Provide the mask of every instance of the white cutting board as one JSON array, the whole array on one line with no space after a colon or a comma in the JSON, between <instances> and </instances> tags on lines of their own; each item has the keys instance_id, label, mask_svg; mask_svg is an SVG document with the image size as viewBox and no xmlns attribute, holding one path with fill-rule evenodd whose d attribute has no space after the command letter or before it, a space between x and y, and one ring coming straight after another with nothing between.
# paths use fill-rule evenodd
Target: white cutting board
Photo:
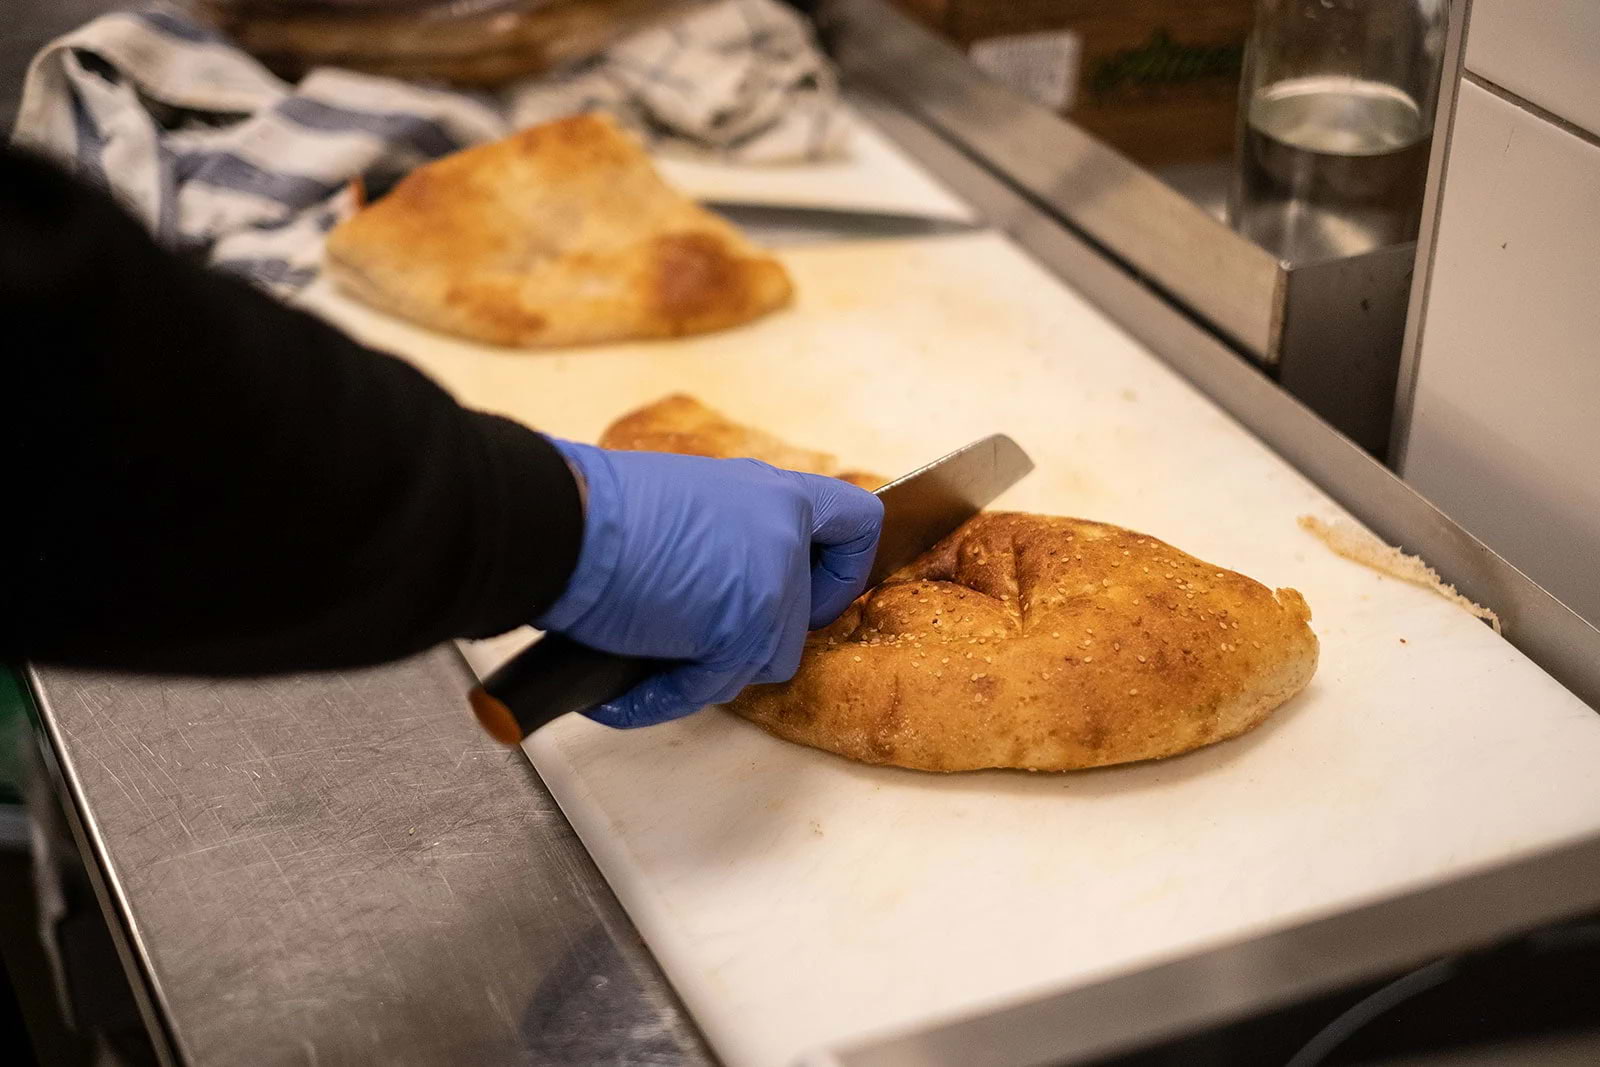
<instances>
[{"instance_id":1,"label":"white cutting board","mask_svg":"<svg viewBox=\"0 0 1600 1067\"><path fill-rule=\"evenodd\" d=\"M798 305L751 327L693 340L541 354L499 351L438 337L316 291L309 300L364 339L415 359L466 401L559 434L592 440L612 417L680 389L802 445L831 448L851 463L893 476L986 432L1007 430L1035 457L1039 469L1002 500L1002 506L1090 516L1143 529L1207 559L1306 594L1322 644L1322 667L1310 688L1249 736L1166 762L1065 775L994 772L943 777L860 765L779 741L719 709L651 730L619 733L576 719L548 726L525 747L717 1051L729 1064L778 1067L810 1048L1039 994L1392 894L1600 830L1600 718L1484 626L1435 596L1336 557L1294 524L1298 513L1341 514L1322 494L1077 296L998 235L797 249L785 256L798 284ZM488 664L525 636L474 650Z\"/></svg>"}]
</instances>

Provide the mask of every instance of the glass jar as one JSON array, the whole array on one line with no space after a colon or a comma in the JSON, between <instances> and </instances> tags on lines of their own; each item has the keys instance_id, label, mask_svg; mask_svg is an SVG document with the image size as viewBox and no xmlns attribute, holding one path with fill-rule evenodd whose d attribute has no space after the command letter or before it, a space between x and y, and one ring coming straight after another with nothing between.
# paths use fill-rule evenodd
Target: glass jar
<instances>
[{"instance_id":1,"label":"glass jar","mask_svg":"<svg viewBox=\"0 0 1600 1067\"><path fill-rule=\"evenodd\" d=\"M1448 0L1256 0L1256 21L1246 52L1242 82L1237 150L1228 213L1232 227L1289 263L1301 263L1348 256L1415 239L1426 178L1446 27Z\"/></svg>"}]
</instances>

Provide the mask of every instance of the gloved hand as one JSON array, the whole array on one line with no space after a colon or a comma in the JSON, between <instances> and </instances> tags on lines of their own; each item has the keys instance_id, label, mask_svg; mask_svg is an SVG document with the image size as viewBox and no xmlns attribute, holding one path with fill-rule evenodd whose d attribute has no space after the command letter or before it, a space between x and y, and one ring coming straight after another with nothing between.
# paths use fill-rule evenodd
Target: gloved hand
<instances>
[{"instance_id":1,"label":"gloved hand","mask_svg":"<svg viewBox=\"0 0 1600 1067\"><path fill-rule=\"evenodd\" d=\"M586 484L586 521L578 562L562 596L535 624L605 651L685 662L643 682L624 696L589 713L597 721L617 728L650 725L686 715L705 705L730 700L748 684L788 680L798 668L807 630L831 623L863 589L874 558L882 520L882 505L874 495L835 479L783 470L752 460L722 460L656 453L611 451L561 440L552 440Z\"/></svg>"}]
</instances>

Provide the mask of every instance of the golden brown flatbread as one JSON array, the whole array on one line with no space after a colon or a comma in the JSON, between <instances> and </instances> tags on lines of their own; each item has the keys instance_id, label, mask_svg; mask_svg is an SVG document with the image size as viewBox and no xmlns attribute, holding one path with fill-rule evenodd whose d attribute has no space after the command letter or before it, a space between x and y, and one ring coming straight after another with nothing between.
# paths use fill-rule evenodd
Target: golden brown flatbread
<instances>
[{"instance_id":1,"label":"golden brown flatbread","mask_svg":"<svg viewBox=\"0 0 1600 1067\"><path fill-rule=\"evenodd\" d=\"M835 624L810 636L798 676L786 684L749 687L731 707L781 737L868 762L940 772L999 767L1060 771L1170 756L1244 733L1306 685L1316 668L1318 645L1304 598L1294 589L1271 590L1247 577L1203 562L1151 537L1106 524L1065 517L987 512L970 521L925 556L861 598Z\"/></svg>"},{"instance_id":2,"label":"golden brown flatbread","mask_svg":"<svg viewBox=\"0 0 1600 1067\"><path fill-rule=\"evenodd\" d=\"M736 422L688 395L675 393L620 418L607 429L598 443L603 447L622 450L667 452L721 458L752 458L786 469L836 477L870 490L883 484L887 480L874 474L841 470L835 455L792 446L763 431Z\"/></svg>"},{"instance_id":3,"label":"golden brown flatbread","mask_svg":"<svg viewBox=\"0 0 1600 1067\"><path fill-rule=\"evenodd\" d=\"M384 197L335 228L326 242L327 267L337 284L366 303L431 327L468 338L511 346L545 346L678 336L742 324L788 303L793 287L783 266L747 241L734 227L664 184L639 145L607 116L586 114L534 127L497 142L468 149L416 169Z\"/></svg>"},{"instance_id":4,"label":"golden brown flatbread","mask_svg":"<svg viewBox=\"0 0 1600 1067\"><path fill-rule=\"evenodd\" d=\"M836 623L810 635L798 674L789 683L750 687L729 706L778 736L865 762L934 771L1010 768L1061 771L1176 755L1248 731L1308 683L1317 665L1318 647L1306 602L1294 589L1271 590L1246 576L1203 562L1153 537L1089 520L1032 514L983 513L854 603ZM607 447L642 446L707 455L746 455L752 442L826 469L833 457L796 450L676 395L617 421L601 440Z\"/></svg>"}]
</instances>

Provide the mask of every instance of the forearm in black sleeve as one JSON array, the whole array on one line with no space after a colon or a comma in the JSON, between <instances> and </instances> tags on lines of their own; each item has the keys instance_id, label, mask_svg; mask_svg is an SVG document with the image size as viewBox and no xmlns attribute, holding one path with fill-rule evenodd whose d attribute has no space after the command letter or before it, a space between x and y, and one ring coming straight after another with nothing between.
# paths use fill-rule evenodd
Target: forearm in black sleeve
<instances>
[{"instance_id":1,"label":"forearm in black sleeve","mask_svg":"<svg viewBox=\"0 0 1600 1067\"><path fill-rule=\"evenodd\" d=\"M358 665L403 656L450 637L489 635L529 621L558 596L576 559L582 524L577 488L559 453L544 438L508 420L465 410L413 367L356 344L325 324L232 280L162 252L120 209L35 160L0 152L0 332L4 381L0 420L8 450L5 515L0 520L0 656L141 669L233 673Z\"/></svg>"}]
</instances>

